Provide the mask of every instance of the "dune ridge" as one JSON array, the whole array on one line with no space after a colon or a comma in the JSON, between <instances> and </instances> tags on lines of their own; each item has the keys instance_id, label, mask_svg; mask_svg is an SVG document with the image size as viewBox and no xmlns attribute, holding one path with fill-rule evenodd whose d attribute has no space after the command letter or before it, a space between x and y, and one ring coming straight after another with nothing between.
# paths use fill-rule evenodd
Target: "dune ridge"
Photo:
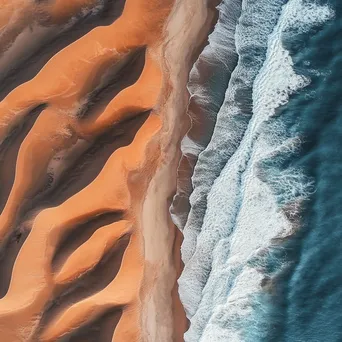
<instances>
[{"instance_id":1,"label":"dune ridge","mask_svg":"<svg viewBox=\"0 0 342 342\"><path fill-rule=\"evenodd\" d=\"M15 87L0 103L0 156L3 161L9 153L16 153L15 173L9 193L2 193L3 208L0 217L0 267L10 281L2 286L4 294L0 301L0 338L5 341L95 341L182 341L187 321L178 296L176 281L182 269L180 254L181 234L172 222L168 210L176 190L176 176L180 153L180 141L188 126L185 113L189 95L186 90L189 72L210 27L211 21L206 1L152 0L126 0L122 13L112 24L96 27L54 55L32 79ZM60 1L52 3L42 1L30 8L30 13L46 13L44 24L65 24L73 17L106 5L98 1ZM63 182L78 166L81 157L86 154L108 133L118 141L98 172L80 183L76 179L64 189ZM23 12L14 13L19 3L8 7L2 21L4 37L13 45L32 18L28 14L26 22L19 22ZM104 105L96 106L97 94L116 85L113 97ZM64 191L63 200L49 206L49 199ZM134 81L128 84L121 80L128 72L135 73ZM139 68L137 54L144 55L143 67ZM87 170L86 164L76 176L81 179ZM3 166L5 176L12 172L8 165ZM99 327L105 316L109 323ZM23 9L30 5L22 1ZM127 139L128 134L133 135L133 140Z\"/></svg>"},{"instance_id":2,"label":"dune ridge","mask_svg":"<svg viewBox=\"0 0 342 342\"><path fill-rule=\"evenodd\" d=\"M1 11L0 16L0 79L3 79L21 64L36 53L40 54L40 49L45 45L47 45L64 33L72 35L80 22L86 31L89 25L88 19L88 25L84 25L89 17L93 22L96 17L114 14L113 19L121 14L124 1L98 0L76 0L70 1L60 0L56 1L2 0L0 4ZM18 73L11 78L14 80L18 77Z\"/></svg>"}]
</instances>

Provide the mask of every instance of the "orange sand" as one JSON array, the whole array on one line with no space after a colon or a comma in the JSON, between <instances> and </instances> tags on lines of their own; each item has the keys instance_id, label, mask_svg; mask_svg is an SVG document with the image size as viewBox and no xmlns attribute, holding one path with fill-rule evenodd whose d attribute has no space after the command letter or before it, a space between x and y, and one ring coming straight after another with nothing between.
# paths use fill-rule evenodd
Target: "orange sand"
<instances>
[{"instance_id":1,"label":"orange sand","mask_svg":"<svg viewBox=\"0 0 342 342\"><path fill-rule=\"evenodd\" d=\"M0 51L2 52L10 46L21 32L26 28L31 26L36 23L48 25L63 24L67 22L71 18L82 11L86 11L99 4L99 0L68 0L44 1L16 0L0 0Z\"/></svg>"},{"instance_id":2,"label":"orange sand","mask_svg":"<svg viewBox=\"0 0 342 342\"><path fill-rule=\"evenodd\" d=\"M57 341L65 335L75 336L109 311L116 310L121 314L112 336L112 341L181 341L187 322L178 297L175 283L182 266L179 255L181 237L170 220L168 208L176 187L176 171L180 155L178 147L186 126L184 116L187 100L185 89L194 50L203 42L202 25L208 31L207 8L200 2L165 0L126 0L123 13L112 25L98 27L56 54L33 79L17 87L0 102L0 145L10 138L13 131L21 127L28 119L32 110L43 104L44 108L23 140L18 152L13 185L0 216L0 245L5 251L14 235L20 240L20 233L15 231L26 212L27 205L39 195L44 194L48 173L52 174L54 186L72 165L66 165L64 171L57 171L54 160L61 153L68 153L81 143L87 148L108 131L148 111L148 116L131 143L115 150L93 181L56 206L43 208L30 213L32 220L27 238L20 250L14 264L8 291L0 301L0 339L5 342L28 341ZM52 3L42 1L36 8L27 1L0 1L5 10L0 13L0 29L8 27L12 30L8 37L15 39L15 31L19 31L33 19L35 13L48 13L52 22L64 22L83 8L96 5L95 0L58 0ZM111 75L119 72L138 49L145 49L144 67L137 81L119 92L103 110L96 110L90 116L82 114L93 94L106 85ZM80 300L67 302L59 308L59 301L66 301L74 287L86 285L89 274L95 274L111 253L116 253L119 264L117 273L97 291L86 293ZM75 230L97 218L112 213L119 218L98 228L69 255L65 255L63 263L55 269L54 260ZM26 9L28 14L22 22Z\"/></svg>"}]
</instances>

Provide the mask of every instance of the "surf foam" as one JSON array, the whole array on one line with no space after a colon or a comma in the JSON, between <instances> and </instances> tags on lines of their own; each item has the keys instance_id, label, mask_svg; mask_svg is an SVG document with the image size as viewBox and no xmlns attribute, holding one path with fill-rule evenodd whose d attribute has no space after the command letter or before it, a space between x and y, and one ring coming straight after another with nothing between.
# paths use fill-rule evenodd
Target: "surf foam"
<instances>
[{"instance_id":1,"label":"surf foam","mask_svg":"<svg viewBox=\"0 0 342 342\"><path fill-rule=\"evenodd\" d=\"M256 42L262 42L262 33L267 39L267 52L264 64L258 59L244 68L242 63L247 61L240 55L239 63L227 89L226 100L220 111L212 139L205 151L201 153L193 177L194 190L191 204L206 204L203 222L196 216L196 206L192 208L184 233L183 253L185 265L184 271L179 281L181 297L191 323L184 341L263 341L269 328L266 321L255 319L254 308L264 304L257 301L257 295L263 291L262 285L267 276L262 259L272 248L275 238L280 239L292 234L293 226L282 209L284 205L295 200L308 198L312 190L312 184L299 169L286 169L276 177L270 176L271 181L266 182L262 176L263 162L281 151L295 151L300 141L286 131L286 125L282 125L277 109L289 101L290 96L310 84L310 79L295 73L291 56L283 45L283 33L293 30L304 32L330 19L334 13L326 6L320 6L300 0L291 0L284 7L282 2L244 1L239 25L253 18L253 25L244 28L246 35L251 39L251 29L261 29L253 34ZM241 110L246 107L237 102L236 90L241 83L244 78L244 87L238 88L245 93L251 87L253 100L250 112ZM248 45L244 47L249 50L249 58L253 59L255 45ZM236 40L238 53L243 45L243 35ZM265 23L275 23L267 32ZM264 20L273 12L272 20ZM256 25L256 18L260 19L260 26ZM244 30L242 25L236 36Z\"/></svg>"}]
</instances>

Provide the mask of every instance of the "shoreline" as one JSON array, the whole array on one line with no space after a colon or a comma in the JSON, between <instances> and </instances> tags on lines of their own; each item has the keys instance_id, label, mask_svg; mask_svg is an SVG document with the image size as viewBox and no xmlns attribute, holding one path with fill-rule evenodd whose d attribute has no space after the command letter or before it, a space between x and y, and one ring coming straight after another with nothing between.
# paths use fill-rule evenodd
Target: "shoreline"
<instances>
[{"instance_id":1,"label":"shoreline","mask_svg":"<svg viewBox=\"0 0 342 342\"><path fill-rule=\"evenodd\" d=\"M145 331L146 341L174 341L178 342L184 341L183 335L188 327L188 321L179 298L177 280L182 270L183 265L181 260L180 249L182 235L171 219L169 209L177 188L177 171L181 157L180 144L182 139L189 127L189 119L186 114L189 98L189 94L186 87L193 62L206 44L207 35L212 27L213 19L210 14L212 9L206 6L206 2L201 0L196 3L192 1L177 1L169 18L166 29L167 33L166 42L163 48L164 73L170 76L164 87L165 98L158 111L163 113L162 119L163 123L161 135L161 158L163 163L152 180L145 200L143 212L146 216L143 233L145 240L145 251L151 250L158 251L160 257L153 260L155 267L150 267L145 273L145 278L153 278L157 279L149 299L159 304L158 311L150 305L146 311L143 330ZM151 218L157 205L163 199L162 210L157 211L163 214L153 222ZM167 293L171 293L171 298L163 301L164 293L157 288L167 289ZM151 338L150 330L158 324L158 329L153 329L159 333ZM168 322L161 323L165 314L169 317ZM169 250L168 255L162 255L161 250ZM161 271L165 272L166 276L159 276ZM164 329L160 329L160 324L164 324ZM154 236L159 229L158 237ZM149 321L147 317L153 317Z\"/></svg>"}]
</instances>

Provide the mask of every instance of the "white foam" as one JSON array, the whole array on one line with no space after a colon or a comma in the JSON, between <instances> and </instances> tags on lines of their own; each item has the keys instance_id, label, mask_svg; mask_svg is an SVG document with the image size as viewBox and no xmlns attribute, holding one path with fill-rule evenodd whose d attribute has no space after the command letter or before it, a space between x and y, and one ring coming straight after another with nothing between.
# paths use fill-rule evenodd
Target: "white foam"
<instances>
[{"instance_id":1,"label":"white foam","mask_svg":"<svg viewBox=\"0 0 342 342\"><path fill-rule=\"evenodd\" d=\"M179 281L180 285L182 301L187 313L188 318L192 317L197 310L201 297L201 292L208 276L208 271L205 273L199 261L198 276L195 281L191 280L192 275L186 271L192 268L189 263L196 249L197 237L202 228L203 218L207 210L207 195L228 159L232 156L238 146L247 127L248 121L252 114L249 108L244 113L239 104L234 101L237 90L247 91L252 89L253 82L258 71L263 64L259 61L252 66L247 59L252 53L254 49L263 50L266 57L267 37L272 31L283 1L277 1L277 5L268 6L264 0L260 8L267 11L269 18L268 22L264 20L264 15L256 14L261 3L248 0L244 0L243 5L244 11L239 20L235 36L239 58L239 62L232 75L231 80L227 89L225 101L219 112L213 136L208 146L200 155L192 178L194 190L190 197L191 209L187 223L184 229L184 241L182 247L182 257L185 264L185 269ZM249 20L254 19L254 31L250 28ZM193 289L186 291L187 287L193 282ZM210 249L207 257L211 260L211 253ZM223 209L226 203L221 203Z\"/></svg>"},{"instance_id":2,"label":"white foam","mask_svg":"<svg viewBox=\"0 0 342 342\"><path fill-rule=\"evenodd\" d=\"M266 49L267 37L274 27L281 6L285 0L274 0L270 6L268 0L245 0L241 2L244 9L238 21L235 33L236 50L239 56L239 61L232 74L225 96L225 100L219 111L215 128L210 142L204 151L200 154L192 177L192 181L194 190L190 197L191 208L187 222L184 228L184 241L182 247L182 259L186 264L195 251L197 236L201 229L203 217L206 209L206 197L215 180L219 175L224 165L238 147L252 113L249 105L244 105L235 101L238 92L245 92L243 100L251 101L248 91L250 91L256 75L262 64ZM251 57L253 50L258 52L258 57L254 61ZM241 5L240 1L226 0L221 4L230 4L235 1ZM220 10L226 9L221 5ZM229 18L229 11L225 17ZM253 25L249 24L253 19Z\"/></svg>"}]
</instances>

